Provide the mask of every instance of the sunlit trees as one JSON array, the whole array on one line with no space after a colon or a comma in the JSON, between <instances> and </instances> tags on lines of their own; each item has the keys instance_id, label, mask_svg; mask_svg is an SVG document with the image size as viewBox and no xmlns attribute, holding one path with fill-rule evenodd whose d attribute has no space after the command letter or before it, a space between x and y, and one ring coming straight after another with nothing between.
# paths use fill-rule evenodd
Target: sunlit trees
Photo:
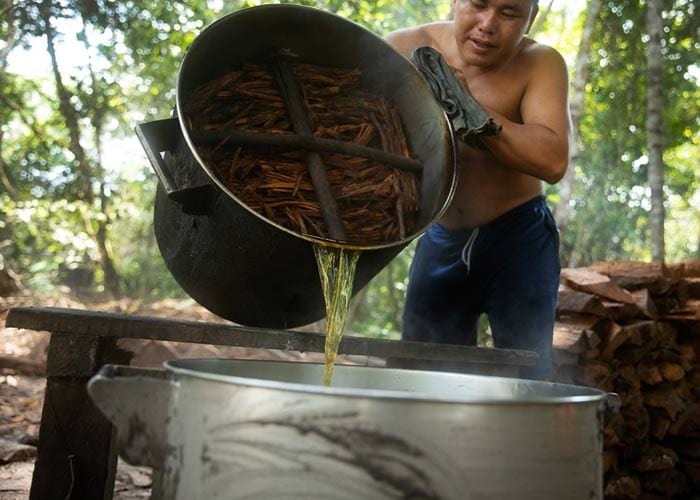
<instances>
[{"instance_id":1,"label":"sunlit trees","mask_svg":"<svg viewBox=\"0 0 700 500\"><path fill-rule=\"evenodd\" d=\"M59 285L74 271L87 271L94 280L93 289L148 299L181 292L164 267L154 241L151 214L156 179L139 150L133 159L134 124L171 115L175 105L175 83L183 53L205 26L226 13L264 2L253 0L181 1L142 0L136 3L105 0L0 0L0 267L11 267L34 289ZM561 252L564 265L574 266L602 260L629 259L674 261L697 255L700 232L700 187L697 169L700 116L698 13L695 1L589 0L577 20L570 15L582 7L576 2L540 1L541 15L532 31L536 39L546 35L572 64L572 111L577 138L567 179L547 189L548 198L558 206L557 217L563 228ZM450 2L439 0L378 0L372 1L304 0L293 2L323 8L363 24L380 35L394 29L449 17ZM380 336L398 331L411 247L376 278L356 305L356 327ZM17 59L45 57L47 71L28 75L15 71Z\"/></svg>"}]
</instances>

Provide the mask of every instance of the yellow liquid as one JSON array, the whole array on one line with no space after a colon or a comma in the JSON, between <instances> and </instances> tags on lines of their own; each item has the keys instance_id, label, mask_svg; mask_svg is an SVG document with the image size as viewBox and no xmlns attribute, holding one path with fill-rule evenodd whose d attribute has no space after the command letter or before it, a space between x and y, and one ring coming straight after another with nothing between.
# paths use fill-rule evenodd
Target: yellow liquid
<instances>
[{"instance_id":1,"label":"yellow liquid","mask_svg":"<svg viewBox=\"0 0 700 500\"><path fill-rule=\"evenodd\" d=\"M314 244L313 247L317 262L326 308L326 327L324 385L330 386L335 360L348 316L348 309L351 297L356 266L361 252L359 251Z\"/></svg>"}]
</instances>

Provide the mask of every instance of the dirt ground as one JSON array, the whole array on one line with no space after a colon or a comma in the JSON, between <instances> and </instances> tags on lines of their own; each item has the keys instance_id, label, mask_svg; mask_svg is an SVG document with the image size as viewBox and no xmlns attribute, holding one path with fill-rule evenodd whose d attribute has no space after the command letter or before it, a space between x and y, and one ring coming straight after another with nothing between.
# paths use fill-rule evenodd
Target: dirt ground
<instances>
[{"instance_id":1,"label":"dirt ground","mask_svg":"<svg viewBox=\"0 0 700 500\"><path fill-rule=\"evenodd\" d=\"M28 498L39 436L39 430L45 384L44 372L50 333L4 327L9 308L23 306L60 307L135 314L167 318L219 322L224 321L190 300L172 300L150 303L127 300L87 304L67 296L53 297L0 297L0 500L24 500ZM165 360L186 357L224 357L270 359L291 359L299 361L322 361L322 355L318 353L294 353L265 350L127 339L120 342L120 346L135 353L131 364L135 366L160 367ZM150 497L151 469L131 466L119 460L115 486L114 499L128 500ZM337 361L355 364L364 360L349 357Z\"/></svg>"}]
</instances>

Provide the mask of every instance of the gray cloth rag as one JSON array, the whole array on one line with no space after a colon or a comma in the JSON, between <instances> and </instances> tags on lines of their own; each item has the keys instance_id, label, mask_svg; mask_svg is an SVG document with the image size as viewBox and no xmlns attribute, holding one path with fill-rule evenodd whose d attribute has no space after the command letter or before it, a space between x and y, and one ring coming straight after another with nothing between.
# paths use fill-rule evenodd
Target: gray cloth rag
<instances>
[{"instance_id":1,"label":"gray cloth rag","mask_svg":"<svg viewBox=\"0 0 700 500\"><path fill-rule=\"evenodd\" d=\"M479 147L479 137L484 136L494 136L498 134L501 128L472 96L459 80L440 52L428 46L415 48L411 56L412 61L419 70L428 84L434 96L442 106L450 120L452 128L457 138L470 145Z\"/></svg>"}]
</instances>

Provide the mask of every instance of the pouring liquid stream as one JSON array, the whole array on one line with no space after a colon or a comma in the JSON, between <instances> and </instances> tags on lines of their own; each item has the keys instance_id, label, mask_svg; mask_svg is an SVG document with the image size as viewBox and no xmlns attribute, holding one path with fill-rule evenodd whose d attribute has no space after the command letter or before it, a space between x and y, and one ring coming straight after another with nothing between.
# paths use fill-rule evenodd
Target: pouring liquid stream
<instances>
[{"instance_id":1,"label":"pouring liquid stream","mask_svg":"<svg viewBox=\"0 0 700 500\"><path fill-rule=\"evenodd\" d=\"M351 299L356 267L361 251L333 247L317 244L313 244L314 253L316 258L326 309L326 334L324 358L325 364L323 381L325 386L330 386L335 361L347 319L349 304Z\"/></svg>"}]
</instances>

